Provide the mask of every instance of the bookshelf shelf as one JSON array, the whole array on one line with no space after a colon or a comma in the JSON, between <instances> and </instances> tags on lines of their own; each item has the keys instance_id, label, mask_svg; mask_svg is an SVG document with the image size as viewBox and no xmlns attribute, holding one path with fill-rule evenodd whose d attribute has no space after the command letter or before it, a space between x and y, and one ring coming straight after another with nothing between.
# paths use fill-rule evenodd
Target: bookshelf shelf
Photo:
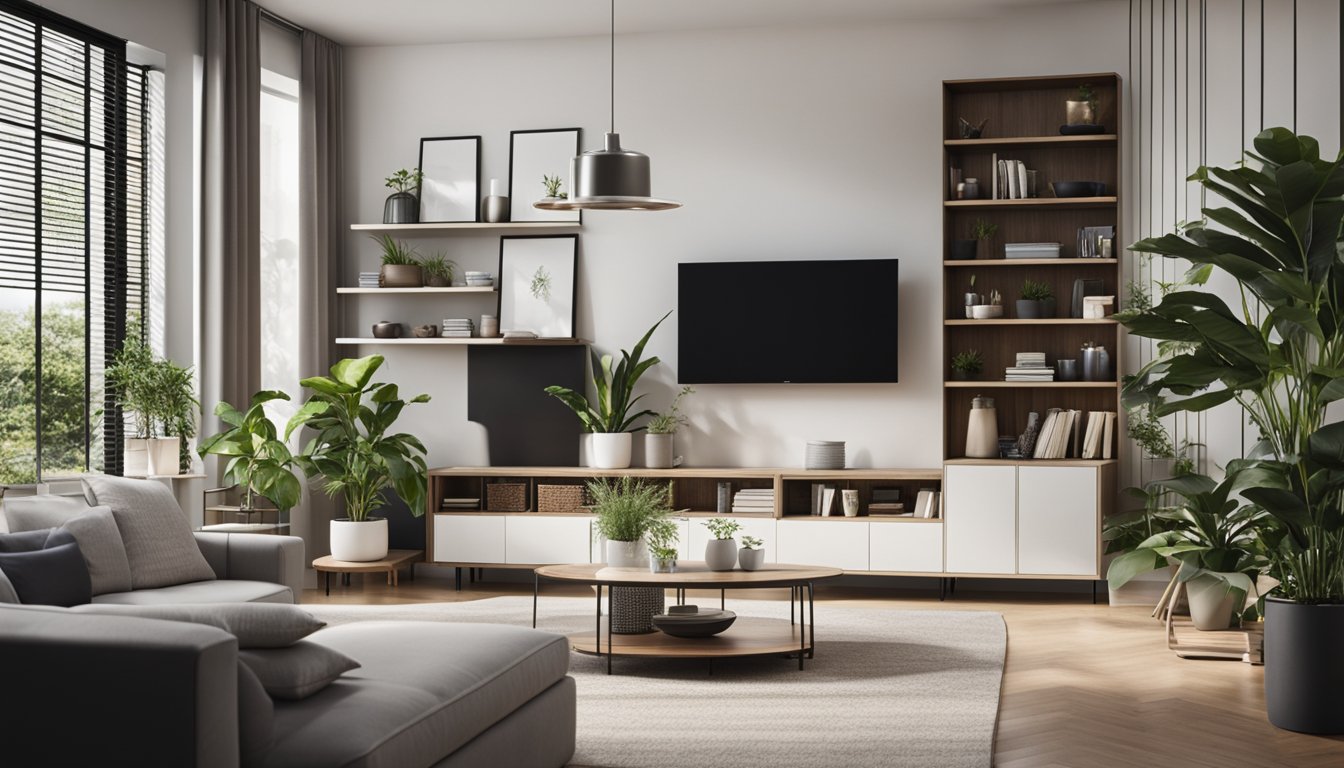
<instances>
[{"instance_id":1,"label":"bookshelf shelf","mask_svg":"<svg viewBox=\"0 0 1344 768\"><path fill-rule=\"evenodd\" d=\"M1084 208L1103 208L1115 206L1119 200L1116 196L1095 197L999 199L944 200L944 206L948 208L988 209L997 208L1009 209L1020 208L1030 209L1043 208L1073 209Z\"/></svg>"},{"instance_id":2,"label":"bookshelf shelf","mask_svg":"<svg viewBox=\"0 0 1344 768\"><path fill-rule=\"evenodd\" d=\"M1113 389L1119 386L1119 382L1109 381L1066 381L1026 382L993 380L983 381L947 381L943 383L946 388L979 389L1007 388L1020 389Z\"/></svg>"},{"instance_id":3,"label":"bookshelf shelf","mask_svg":"<svg viewBox=\"0 0 1344 768\"><path fill-rule=\"evenodd\" d=\"M337 287L337 294L385 294L389 295L398 294L402 295L413 294L493 294L498 290L493 287L454 286L448 287L394 288Z\"/></svg>"},{"instance_id":4,"label":"bookshelf shelf","mask_svg":"<svg viewBox=\"0 0 1344 768\"><path fill-rule=\"evenodd\" d=\"M588 344L587 340L570 338L562 339L533 339L505 340L501 338L483 338L473 337L469 338L447 337L413 338L364 338L342 337L335 340L336 345L395 345L418 346L455 345L480 345L484 346L497 345L520 346L570 346Z\"/></svg>"},{"instance_id":5,"label":"bookshelf shelf","mask_svg":"<svg viewBox=\"0 0 1344 768\"><path fill-rule=\"evenodd\" d=\"M1090 319L1078 318L1053 318L1031 319L1003 318L991 319L950 319L943 321L946 326L1060 326L1087 325L1118 325L1117 321L1111 318Z\"/></svg>"},{"instance_id":6,"label":"bookshelf shelf","mask_svg":"<svg viewBox=\"0 0 1344 768\"><path fill-rule=\"evenodd\" d=\"M944 139L944 146L950 149L978 149L993 150L1001 148L1036 147L1063 147L1116 145L1118 137L1114 134L1095 134L1070 136L1060 135L1007 137L972 139Z\"/></svg>"},{"instance_id":7,"label":"bookshelf shelf","mask_svg":"<svg viewBox=\"0 0 1344 768\"><path fill-rule=\"evenodd\" d=\"M397 235L405 237L424 236L435 236L476 231L518 231L535 230L576 229L582 227L580 222L506 222L492 223L482 222L395 224L351 224L350 229L355 232L382 233Z\"/></svg>"},{"instance_id":8,"label":"bookshelf shelf","mask_svg":"<svg viewBox=\"0 0 1344 768\"><path fill-rule=\"evenodd\" d=\"M1109 266L1113 269L1118 263L1118 259L1092 258L1058 258L1036 259L1016 259L995 258L989 259L944 260L944 266L951 268L1008 267L1061 266Z\"/></svg>"}]
</instances>

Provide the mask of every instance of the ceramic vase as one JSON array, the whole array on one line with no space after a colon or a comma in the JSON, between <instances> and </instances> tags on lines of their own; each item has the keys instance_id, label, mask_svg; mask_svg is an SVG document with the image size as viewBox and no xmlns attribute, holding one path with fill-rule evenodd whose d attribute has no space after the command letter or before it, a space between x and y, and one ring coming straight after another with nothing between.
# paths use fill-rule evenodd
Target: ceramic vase
<instances>
[{"instance_id":1,"label":"ceramic vase","mask_svg":"<svg viewBox=\"0 0 1344 768\"><path fill-rule=\"evenodd\" d=\"M611 567L643 567L647 564L649 557L646 546L644 541L619 541L607 540L605 544L606 564Z\"/></svg>"},{"instance_id":2,"label":"ceramic vase","mask_svg":"<svg viewBox=\"0 0 1344 768\"><path fill-rule=\"evenodd\" d=\"M649 468L662 469L674 467L674 433L660 434L645 433L644 438L645 467Z\"/></svg>"},{"instance_id":3,"label":"ceramic vase","mask_svg":"<svg viewBox=\"0 0 1344 768\"><path fill-rule=\"evenodd\" d=\"M388 550L388 527L386 518L372 518L358 522L345 518L330 521L330 545L332 558L346 562L366 562L380 560L386 557Z\"/></svg>"},{"instance_id":4,"label":"ceramic vase","mask_svg":"<svg viewBox=\"0 0 1344 768\"><path fill-rule=\"evenodd\" d=\"M1238 590L1231 589L1227 582L1212 574L1203 573L1186 582L1186 593L1192 622L1198 630L1225 630L1233 625L1238 596L1245 596Z\"/></svg>"},{"instance_id":5,"label":"ceramic vase","mask_svg":"<svg viewBox=\"0 0 1344 768\"><path fill-rule=\"evenodd\" d=\"M755 571L760 569L764 564L764 549L751 549L743 547L738 552L738 562L743 571Z\"/></svg>"},{"instance_id":6,"label":"ceramic vase","mask_svg":"<svg viewBox=\"0 0 1344 768\"><path fill-rule=\"evenodd\" d=\"M387 288L410 287L414 288L423 287L424 283L422 267L416 264L408 265L384 265L380 266L379 281L380 287Z\"/></svg>"},{"instance_id":7,"label":"ceramic vase","mask_svg":"<svg viewBox=\"0 0 1344 768\"><path fill-rule=\"evenodd\" d=\"M632 434L627 432L616 433L592 433L591 438L589 467L603 469L625 469L631 465Z\"/></svg>"},{"instance_id":8,"label":"ceramic vase","mask_svg":"<svg viewBox=\"0 0 1344 768\"><path fill-rule=\"evenodd\" d=\"M129 477L141 477L149 474L148 464L149 458L149 440L144 438L124 438L123 445L123 475Z\"/></svg>"},{"instance_id":9,"label":"ceramic vase","mask_svg":"<svg viewBox=\"0 0 1344 768\"><path fill-rule=\"evenodd\" d=\"M180 474L180 437L151 438L148 442L148 457L146 474L153 476L175 476Z\"/></svg>"},{"instance_id":10,"label":"ceramic vase","mask_svg":"<svg viewBox=\"0 0 1344 768\"><path fill-rule=\"evenodd\" d=\"M713 571L733 571L737 564L738 554L738 545L734 539L713 539L707 542L705 554L705 561L709 569Z\"/></svg>"},{"instance_id":11,"label":"ceramic vase","mask_svg":"<svg viewBox=\"0 0 1344 768\"><path fill-rule=\"evenodd\" d=\"M391 195L386 199L383 217L383 224L399 224L418 223L418 198L410 192L399 192Z\"/></svg>"}]
</instances>

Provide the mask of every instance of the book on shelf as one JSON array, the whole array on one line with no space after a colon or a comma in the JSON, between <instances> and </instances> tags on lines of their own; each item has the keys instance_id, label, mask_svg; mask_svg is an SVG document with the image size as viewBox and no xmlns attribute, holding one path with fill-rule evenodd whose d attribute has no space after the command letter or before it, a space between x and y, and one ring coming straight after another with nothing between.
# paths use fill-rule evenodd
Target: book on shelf
<instances>
[{"instance_id":1,"label":"book on shelf","mask_svg":"<svg viewBox=\"0 0 1344 768\"><path fill-rule=\"evenodd\" d=\"M822 495L820 507L818 513L821 516L831 516L833 507L835 502L836 488L829 486L825 486L822 491Z\"/></svg>"},{"instance_id":2,"label":"book on shelf","mask_svg":"<svg viewBox=\"0 0 1344 768\"><path fill-rule=\"evenodd\" d=\"M1111 459L1111 442L1117 413L1110 411L1093 411L1088 414L1088 421L1087 428L1080 457L1084 459Z\"/></svg>"},{"instance_id":3,"label":"book on shelf","mask_svg":"<svg viewBox=\"0 0 1344 768\"><path fill-rule=\"evenodd\" d=\"M1078 241L1077 246L1079 258L1100 258L1104 256L1101 243L1102 240L1113 240L1115 233L1115 226L1091 226L1078 229Z\"/></svg>"},{"instance_id":4,"label":"book on shelf","mask_svg":"<svg viewBox=\"0 0 1344 768\"><path fill-rule=\"evenodd\" d=\"M914 508L911 516L916 518L931 519L940 516L940 493L932 489L921 489L917 495Z\"/></svg>"},{"instance_id":5,"label":"book on shelf","mask_svg":"<svg viewBox=\"0 0 1344 768\"><path fill-rule=\"evenodd\" d=\"M1028 197L1028 183L1027 170L1023 162L1018 160L1000 159L997 153L993 153L991 159L993 199L1024 199Z\"/></svg>"}]
</instances>

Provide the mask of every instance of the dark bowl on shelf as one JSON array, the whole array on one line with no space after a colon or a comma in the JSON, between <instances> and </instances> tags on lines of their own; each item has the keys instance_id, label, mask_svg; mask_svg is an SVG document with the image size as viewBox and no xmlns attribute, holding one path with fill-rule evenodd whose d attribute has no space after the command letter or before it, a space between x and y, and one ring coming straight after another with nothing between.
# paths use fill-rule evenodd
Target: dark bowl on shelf
<instances>
[{"instance_id":1,"label":"dark bowl on shelf","mask_svg":"<svg viewBox=\"0 0 1344 768\"><path fill-rule=\"evenodd\" d=\"M396 323L384 321L373 324L372 331L374 338L391 339L400 338L402 334L402 327L400 323Z\"/></svg>"},{"instance_id":2,"label":"dark bowl on shelf","mask_svg":"<svg viewBox=\"0 0 1344 768\"><path fill-rule=\"evenodd\" d=\"M653 626L667 635L684 638L701 638L716 635L726 630L735 622L736 616L735 612L718 609L705 609L693 614L658 614L651 618Z\"/></svg>"},{"instance_id":3,"label":"dark bowl on shelf","mask_svg":"<svg viewBox=\"0 0 1344 768\"><path fill-rule=\"evenodd\" d=\"M1058 181L1051 183L1057 198L1099 197L1106 195L1106 186L1105 182L1085 181Z\"/></svg>"}]
</instances>

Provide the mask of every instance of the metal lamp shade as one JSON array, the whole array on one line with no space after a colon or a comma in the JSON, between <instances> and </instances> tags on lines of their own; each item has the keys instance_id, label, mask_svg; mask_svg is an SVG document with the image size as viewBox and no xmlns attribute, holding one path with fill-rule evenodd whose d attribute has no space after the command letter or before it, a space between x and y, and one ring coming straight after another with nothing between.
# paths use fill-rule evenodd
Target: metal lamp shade
<instances>
[{"instance_id":1,"label":"metal lamp shade","mask_svg":"<svg viewBox=\"0 0 1344 768\"><path fill-rule=\"evenodd\" d=\"M572 197L565 199L548 199L534 203L534 207L545 210L602 209L609 210L665 210L681 207L679 202L650 197L650 162L648 156L638 152L621 148L619 133L606 133L605 138L605 149L586 152L572 159L570 169Z\"/></svg>"}]
</instances>

